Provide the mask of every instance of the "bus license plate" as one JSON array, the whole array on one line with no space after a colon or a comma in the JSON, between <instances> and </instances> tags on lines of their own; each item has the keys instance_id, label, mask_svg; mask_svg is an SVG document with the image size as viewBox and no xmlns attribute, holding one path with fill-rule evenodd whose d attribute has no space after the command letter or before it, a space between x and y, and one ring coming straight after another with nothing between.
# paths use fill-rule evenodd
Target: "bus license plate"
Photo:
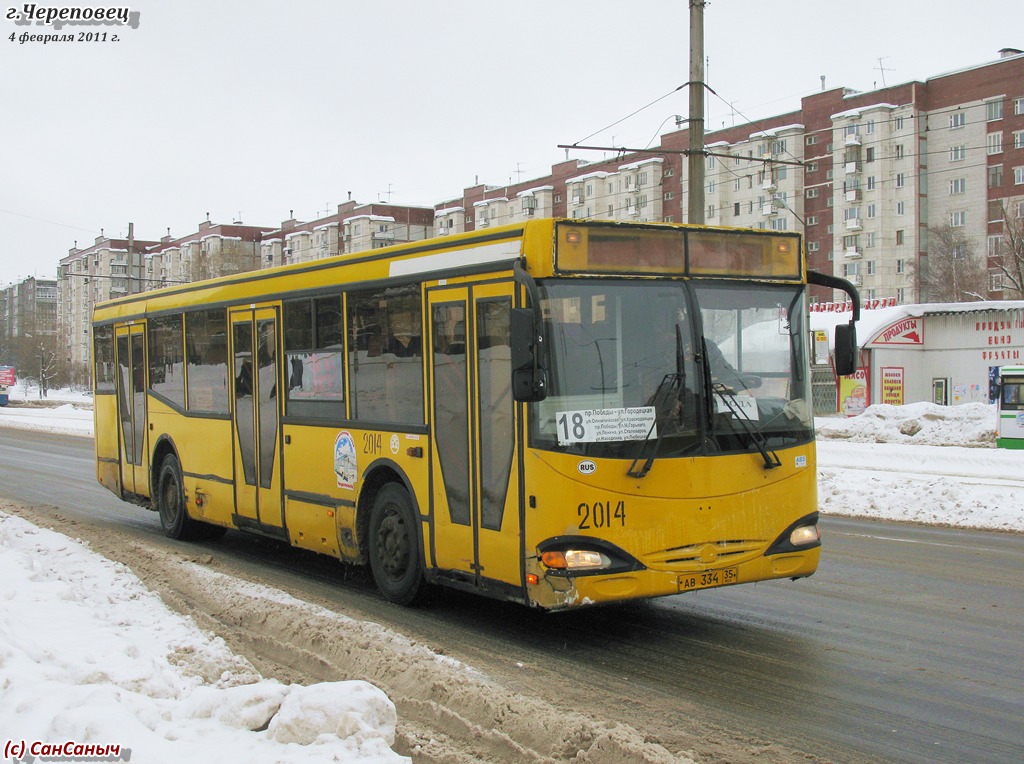
<instances>
[{"instance_id":1,"label":"bus license plate","mask_svg":"<svg viewBox=\"0 0 1024 764\"><path fill-rule=\"evenodd\" d=\"M680 592L739 583L738 567L680 575L678 582Z\"/></svg>"}]
</instances>

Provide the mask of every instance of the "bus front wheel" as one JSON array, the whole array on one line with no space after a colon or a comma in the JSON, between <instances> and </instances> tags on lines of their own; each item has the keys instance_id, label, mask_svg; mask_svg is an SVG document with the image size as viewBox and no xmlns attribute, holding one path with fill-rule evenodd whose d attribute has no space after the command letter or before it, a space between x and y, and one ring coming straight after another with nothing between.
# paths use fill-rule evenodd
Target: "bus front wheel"
<instances>
[{"instance_id":1,"label":"bus front wheel","mask_svg":"<svg viewBox=\"0 0 1024 764\"><path fill-rule=\"evenodd\" d=\"M399 605L407 605L418 601L424 587L424 580L412 502L406 490L397 484L391 483L383 487L377 495L371 512L369 532L369 559L372 575L377 586L386 599Z\"/></svg>"}]
</instances>

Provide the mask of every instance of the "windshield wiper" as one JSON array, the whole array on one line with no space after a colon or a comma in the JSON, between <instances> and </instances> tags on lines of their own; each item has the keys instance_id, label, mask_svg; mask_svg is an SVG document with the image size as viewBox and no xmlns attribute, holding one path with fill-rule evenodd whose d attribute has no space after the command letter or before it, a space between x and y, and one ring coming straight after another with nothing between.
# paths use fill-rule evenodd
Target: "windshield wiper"
<instances>
[{"instance_id":1,"label":"windshield wiper","mask_svg":"<svg viewBox=\"0 0 1024 764\"><path fill-rule=\"evenodd\" d=\"M655 409L655 418L645 440L641 441L640 447L627 472L630 477L643 478L648 474L655 460L656 455L668 429L667 425L671 417L675 412L676 404L679 400L684 378L683 374L677 372L666 374L653 396L651 404ZM656 430L658 434L653 440L650 436ZM638 466L642 459L644 464Z\"/></svg>"},{"instance_id":2,"label":"windshield wiper","mask_svg":"<svg viewBox=\"0 0 1024 764\"><path fill-rule=\"evenodd\" d=\"M754 426L753 422L736 399L735 392L726 385L716 382L713 386L713 395L717 394L729 410L735 420L739 422L742 429L759 451L765 463L765 469L772 469L781 466L781 461L777 453L769 447L766 440L760 430Z\"/></svg>"}]
</instances>

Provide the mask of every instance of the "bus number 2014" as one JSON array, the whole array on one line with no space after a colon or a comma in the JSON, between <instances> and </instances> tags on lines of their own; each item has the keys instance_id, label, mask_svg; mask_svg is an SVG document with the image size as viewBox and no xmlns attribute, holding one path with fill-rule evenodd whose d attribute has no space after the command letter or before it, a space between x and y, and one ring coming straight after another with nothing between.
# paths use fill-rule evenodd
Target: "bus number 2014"
<instances>
[{"instance_id":1,"label":"bus number 2014","mask_svg":"<svg viewBox=\"0 0 1024 764\"><path fill-rule=\"evenodd\" d=\"M626 521L626 513L624 501L621 500L614 504L610 501L606 502L582 503L578 505L577 512L580 519L578 528L582 530L608 528L615 526L624 526Z\"/></svg>"}]
</instances>

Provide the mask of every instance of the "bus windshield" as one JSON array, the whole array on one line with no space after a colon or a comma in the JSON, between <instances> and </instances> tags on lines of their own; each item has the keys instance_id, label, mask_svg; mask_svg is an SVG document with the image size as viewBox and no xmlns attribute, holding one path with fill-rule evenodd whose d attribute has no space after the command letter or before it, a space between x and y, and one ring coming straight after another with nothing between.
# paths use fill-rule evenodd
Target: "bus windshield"
<instances>
[{"instance_id":1,"label":"bus windshield","mask_svg":"<svg viewBox=\"0 0 1024 764\"><path fill-rule=\"evenodd\" d=\"M808 374L804 371L807 337L803 286L733 282L671 282L570 279L538 281L547 353L548 397L532 409L531 442L539 447L592 457L633 459L646 442L655 441L657 458L755 450L799 444L813 438Z\"/></svg>"}]
</instances>

